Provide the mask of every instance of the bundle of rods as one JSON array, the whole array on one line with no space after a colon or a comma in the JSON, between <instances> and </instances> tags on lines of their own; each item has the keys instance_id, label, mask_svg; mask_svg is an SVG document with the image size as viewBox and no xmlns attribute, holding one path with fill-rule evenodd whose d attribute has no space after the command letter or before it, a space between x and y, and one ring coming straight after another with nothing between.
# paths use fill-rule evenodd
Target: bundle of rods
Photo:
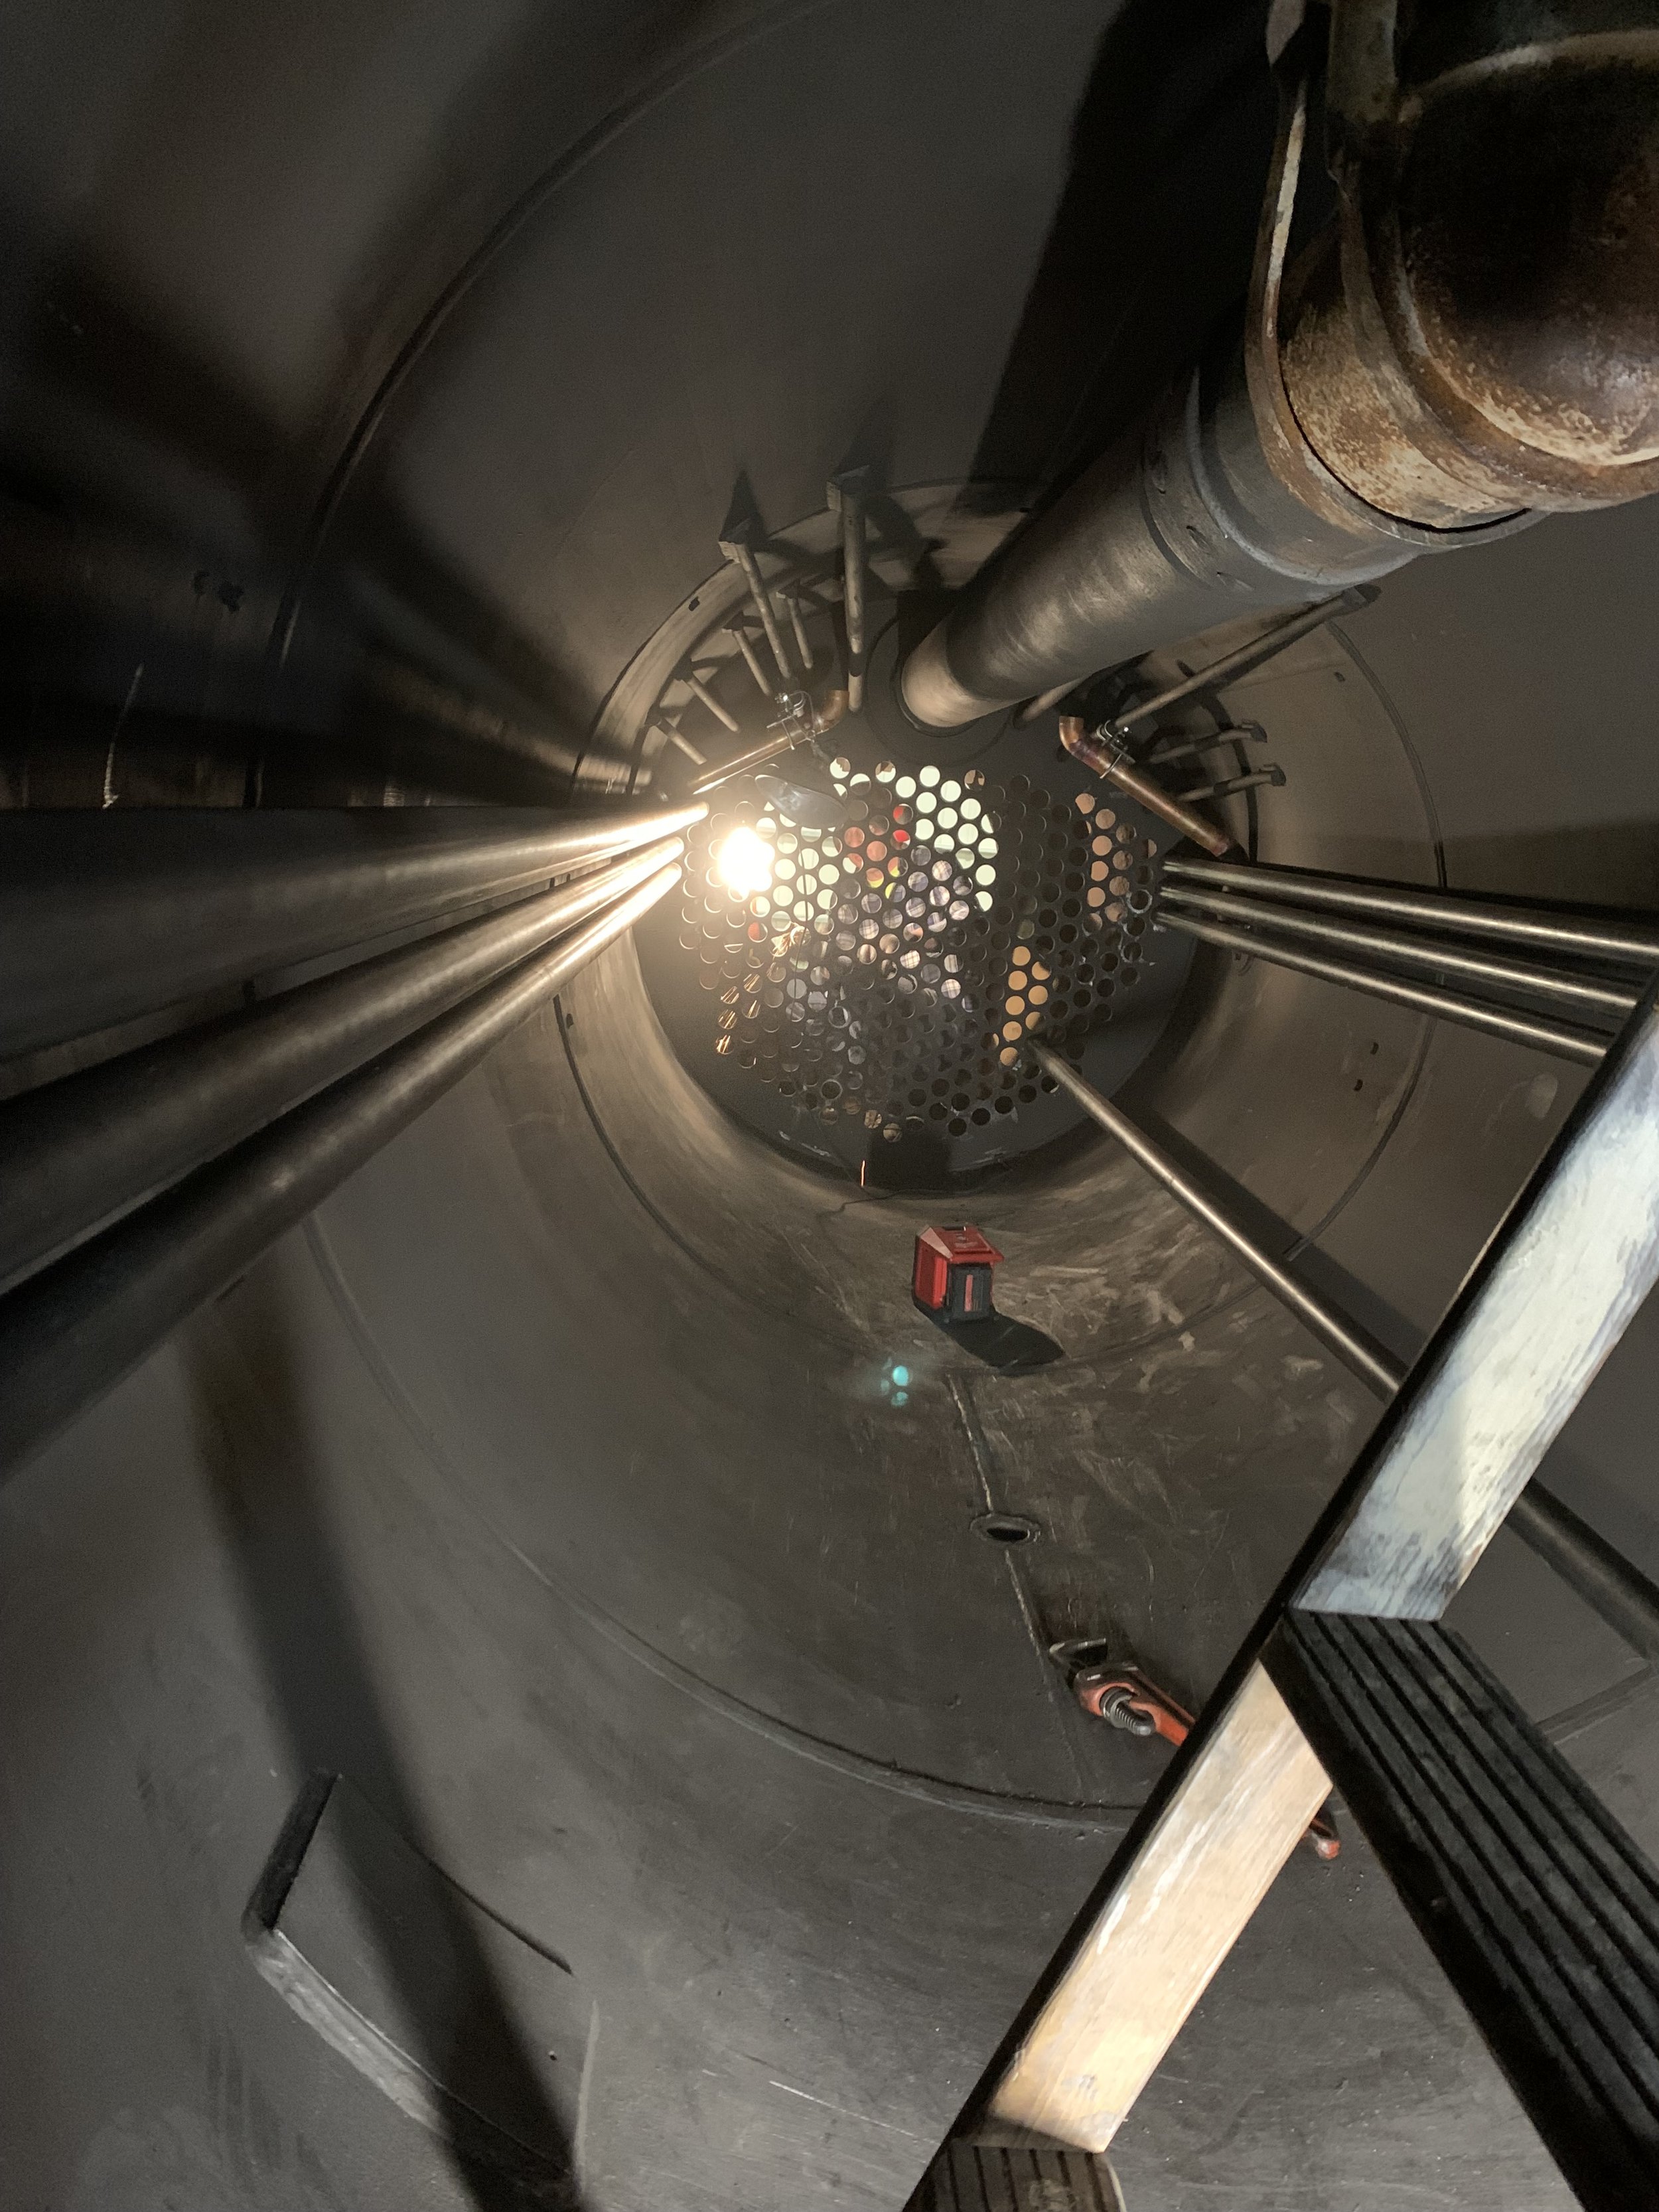
<instances>
[{"instance_id":1,"label":"bundle of rods","mask_svg":"<svg viewBox=\"0 0 1659 2212\"><path fill-rule=\"evenodd\" d=\"M0 1103L0 1469L15 1466L259 1255L679 881L684 830L704 808L583 817L524 809L132 811L0 815L0 1074L13 1094Z\"/></svg>"},{"instance_id":2,"label":"bundle of rods","mask_svg":"<svg viewBox=\"0 0 1659 2212\"><path fill-rule=\"evenodd\" d=\"M1598 1063L1659 963L1659 925L1653 917L1515 902L1433 889L1249 863L1174 857L1163 869L1158 919L1206 944L1267 961L1589 1066Z\"/></svg>"}]
</instances>

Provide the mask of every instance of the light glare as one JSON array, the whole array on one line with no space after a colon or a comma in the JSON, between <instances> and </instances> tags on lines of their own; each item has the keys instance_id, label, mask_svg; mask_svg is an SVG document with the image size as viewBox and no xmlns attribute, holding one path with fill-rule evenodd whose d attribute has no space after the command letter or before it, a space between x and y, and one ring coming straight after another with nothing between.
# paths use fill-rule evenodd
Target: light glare
<instances>
[{"instance_id":1,"label":"light glare","mask_svg":"<svg viewBox=\"0 0 1659 2212\"><path fill-rule=\"evenodd\" d=\"M715 856L714 871L720 881L738 898L746 899L769 890L773 878L773 852L766 842L751 828L739 825L728 835Z\"/></svg>"}]
</instances>

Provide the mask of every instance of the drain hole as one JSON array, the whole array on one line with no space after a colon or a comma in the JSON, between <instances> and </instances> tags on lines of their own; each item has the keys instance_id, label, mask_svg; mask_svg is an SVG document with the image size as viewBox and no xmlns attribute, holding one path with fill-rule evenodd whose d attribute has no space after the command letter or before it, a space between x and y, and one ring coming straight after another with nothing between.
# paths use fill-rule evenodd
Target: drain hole
<instances>
[{"instance_id":1,"label":"drain hole","mask_svg":"<svg viewBox=\"0 0 1659 2212\"><path fill-rule=\"evenodd\" d=\"M1025 1516L1012 1514L993 1512L978 1516L972 1524L975 1531L988 1540L1000 1544L1011 1546L1026 1542L1039 1534L1038 1524Z\"/></svg>"}]
</instances>

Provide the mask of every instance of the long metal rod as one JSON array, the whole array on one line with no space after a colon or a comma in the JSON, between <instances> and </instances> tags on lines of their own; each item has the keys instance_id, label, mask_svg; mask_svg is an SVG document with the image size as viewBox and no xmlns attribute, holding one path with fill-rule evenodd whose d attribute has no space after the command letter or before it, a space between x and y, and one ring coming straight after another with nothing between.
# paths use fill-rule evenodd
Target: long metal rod
<instances>
[{"instance_id":1,"label":"long metal rod","mask_svg":"<svg viewBox=\"0 0 1659 2212\"><path fill-rule=\"evenodd\" d=\"M1048 1047L1035 1042L1027 1048L1042 1069L1194 1217L1221 1237L1257 1279L1301 1318L1310 1333L1381 1397L1393 1399L1409 1370L1350 1317L1298 1280L1174 1159ZM1509 1516L1516 1533L1553 1566L1604 1620L1635 1650L1659 1661L1659 1590L1549 1492L1535 1484L1522 1491Z\"/></svg>"},{"instance_id":2,"label":"long metal rod","mask_svg":"<svg viewBox=\"0 0 1659 2212\"><path fill-rule=\"evenodd\" d=\"M1165 906L1160 913L1169 926L1220 948L1245 954L1468 1027L1589 1066L1596 1065L1605 1054L1608 1041L1546 1019L1510 1012L1430 985L1391 978L1358 965L1299 950L1255 931L1249 932Z\"/></svg>"},{"instance_id":3,"label":"long metal rod","mask_svg":"<svg viewBox=\"0 0 1659 2212\"><path fill-rule=\"evenodd\" d=\"M1163 885L1163 911L1194 908L1208 916L1277 931L1282 936L1330 945L1341 951L1386 961L1416 970L1458 977L1472 984L1546 999L1564 1011L1615 1025L1628 1017L1638 1000L1636 991L1455 945L1443 939L1431 941L1273 906L1264 901L1193 886L1180 879Z\"/></svg>"},{"instance_id":4,"label":"long metal rod","mask_svg":"<svg viewBox=\"0 0 1659 2212\"><path fill-rule=\"evenodd\" d=\"M711 692L705 683L693 672L687 671L683 678L690 690L711 715L730 732L735 733L740 729L739 722Z\"/></svg>"},{"instance_id":5,"label":"long metal rod","mask_svg":"<svg viewBox=\"0 0 1659 2212\"><path fill-rule=\"evenodd\" d=\"M769 700L772 695L772 688L767 679L746 626L740 619L727 625L726 633L737 646L758 690Z\"/></svg>"},{"instance_id":6,"label":"long metal rod","mask_svg":"<svg viewBox=\"0 0 1659 2212\"><path fill-rule=\"evenodd\" d=\"M1203 690L1232 680L1250 672L1342 612L1355 611L1369 603L1373 592L1353 591L1294 615L1156 696L1115 717L1114 727L1124 731Z\"/></svg>"},{"instance_id":7,"label":"long metal rod","mask_svg":"<svg viewBox=\"0 0 1659 2212\"><path fill-rule=\"evenodd\" d=\"M1198 860L1183 858L1168 862L1165 874L1212 889L1245 890L1283 902L1431 927L1509 944L1518 949L1563 954L1645 969L1659 966L1659 928L1613 915L1512 907L1459 894L1385 882L1355 880L1261 864Z\"/></svg>"},{"instance_id":8,"label":"long metal rod","mask_svg":"<svg viewBox=\"0 0 1659 2212\"><path fill-rule=\"evenodd\" d=\"M792 586L782 594L789 615L791 629L804 672L809 676L814 665L812 648L805 629L798 590Z\"/></svg>"},{"instance_id":9,"label":"long metal rod","mask_svg":"<svg viewBox=\"0 0 1659 2212\"><path fill-rule=\"evenodd\" d=\"M228 984L354 946L480 899L526 887L690 827L708 811L696 804L592 816L507 807L266 810L0 811L0 1056L13 1055L94 1031Z\"/></svg>"},{"instance_id":10,"label":"long metal rod","mask_svg":"<svg viewBox=\"0 0 1659 2212\"><path fill-rule=\"evenodd\" d=\"M226 1152L321 1088L347 1075L680 857L684 842L677 837L554 891L301 987L210 1024L43 1085L0 1106L0 1285L14 1281L112 1216Z\"/></svg>"},{"instance_id":11,"label":"long metal rod","mask_svg":"<svg viewBox=\"0 0 1659 2212\"><path fill-rule=\"evenodd\" d=\"M1110 1133L1172 1196L1225 1242L1253 1274L1297 1314L1311 1333L1360 1378L1383 1395L1391 1395L1403 1379L1406 1367L1358 1325L1306 1286L1267 1250L1167 1152L1049 1048L1036 1042L1027 1048L1038 1064L1098 1125Z\"/></svg>"},{"instance_id":12,"label":"long metal rod","mask_svg":"<svg viewBox=\"0 0 1659 2212\"><path fill-rule=\"evenodd\" d=\"M1257 725L1229 726L1194 738L1182 739L1156 745L1153 750L1143 757L1143 765L1155 767L1180 759L1189 758L1227 745L1247 742L1265 743L1266 732Z\"/></svg>"},{"instance_id":13,"label":"long metal rod","mask_svg":"<svg viewBox=\"0 0 1659 2212\"><path fill-rule=\"evenodd\" d=\"M744 539L721 540L721 550L738 566L748 586L752 604L760 619L781 681L786 688L794 680L775 610L752 547Z\"/></svg>"},{"instance_id":14,"label":"long metal rod","mask_svg":"<svg viewBox=\"0 0 1659 2212\"><path fill-rule=\"evenodd\" d=\"M848 689L849 712L861 711L865 683L866 538L865 506L866 470L848 471L830 483L830 504L840 507L843 580L843 610L848 649Z\"/></svg>"},{"instance_id":15,"label":"long metal rod","mask_svg":"<svg viewBox=\"0 0 1659 2212\"><path fill-rule=\"evenodd\" d=\"M1113 743L1089 732L1081 718L1063 715L1059 721L1060 739L1067 750L1097 775L1117 786L1151 812L1210 853L1218 856L1234 848L1232 836L1192 810L1139 769Z\"/></svg>"},{"instance_id":16,"label":"long metal rod","mask_svg":"<svg viewBox=\"0 0 1659 2212\"><path fill-rule=\"evenodd\" d=\"M804 729L769 739L720 764L699 778L692 787L693 793L700 797L767 763L797 749L810 739L811 730Z\"/></svg>"},{"instance_id":17,"label":"long metal rod","mask_svg":"<svg viewBox=\"0 0 1659 2212\"><path fill-rule=\"evenodd\" d=\"M599 916L346 1079L336 1084L0 1299L0 1468L11 1468L135 1367L192 1310L216 1294L391 1139L477 1064L483 1055L681 880L678 865L665 867Z\"/></svg>"},{"instance_id":18,"label":"long metal rod","mask_svg":"<svg viewBox=\"0 0 1659 2212\"><path fill-rule=\"evenodd\" d=\"M1659 1664L1659 1589L1592 1528L1535 1481L1524 1489L1510 1509L1505 1525L1545 1560L1627 1644Z\"/></svg>"}]
</instances>

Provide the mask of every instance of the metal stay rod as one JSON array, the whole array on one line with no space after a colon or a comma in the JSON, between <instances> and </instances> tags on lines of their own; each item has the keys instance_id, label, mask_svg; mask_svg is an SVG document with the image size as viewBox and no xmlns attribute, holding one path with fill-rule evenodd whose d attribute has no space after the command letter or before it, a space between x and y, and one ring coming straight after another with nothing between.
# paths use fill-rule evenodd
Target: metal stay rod
<instances>
[{"instance_id":1,"label":"metal stay rod","mask_svg":"<svg viewBox=\"0 0 1659 2212\"><path fill-rule=\"evenodd\" d=\"M1300 1281L1165 1151L1048 1046L1035 1042L1028 1048L1039 1065L1103 1128L1117 1139L1178 1202L1224 1240L1261 1282L1298 1316L1311 1334L1380 1396L1393 1399L1409 1370L1350 1317ZM1659 1659L1659 1592L1547 1492L1534 1485L1523 1492L1511 1516L1517 1533L1553 1566L1617 1633L1644 1655Z\"/></svg>"},{"instance_id":2,"label":"metal stay rod","mask_svg":"<svg viewBox=\"0 0 1659 2212\"><path fill-rule=\"evenodd\" d=\"M679 864L666 866L599 915L350 1076L332 1085L0 1298L0 1470L15 1467L137 1365L179 1323L239 1276L257 1257L480 1061L488 1052L682 880Z\"/></svg>"},{"instance_id":3,"label":"metal stay rod","mask_svg":"<svg viewBox=\"0 0 1659 2212\"><path fill-rule=\"evenodd\" d=\"M843 611L847 638L848 710L854 713L861 711L865 683L866 534L865 501L868 471L861 468L847 471L831 480L829 488L830 502L841 514L843 580Z\"/></svg>"},{"instance_id":4,"label":"metal stay rod","mask_svg":"<svg viewBox=\"0 0 1659 2212\"><path fill-rule=\"evenodd\" d=\"M1202 889L1247 891L1279 902L1505 943L1516 949L1646 969L1659 966L1659 925L1592 911L1527 908L1425 887L1331 876L1260 863L1249 864L1180 857L1167 863L1165 874Z\"/></svg>"},{"instance_id":5,"label":"metal stay rod","mask_svg":"<svg viewBox=\"0 0 1659 2212\"><path fill-rule=\"evenodd\" d=\"M1166 924L1202 941L1323 980L1585 1065L1597 1065L1607 1048L1607 1038L1576 1030L1547 1018L1511 1012L1431 985L1387 976L1373 969L1293 947L1253 930L1246 931L1164 905L1159 911Z\"/></svg>"},{"instance_id":6,"label":"metal stay rod","mask_svg":"<svg viewBox=\"0 0 1659 2212\"><path fill-rule=\"evenodd\" d=\"M1561 1011L1613 1026L1626 1019L1637 1004L1638 993L1585 976L1516 961L1447 941L1363 927L1346 921L1273 906L1264 900L1193 886L1182 878L1163 885L1162 908L1171 921L1176 908L1197 910L1207 917L1246 924L1373 961L1456 978L1478 988L1548 1000Z\"/></svg>"},{"instance_id":7,"label":"metal stay rod","mask_svg":"<svg viewBox=\"0 0 1659 2212\"><path fill-rule=\"evenodd\" d=\"M1167 1192L1226 1243L1259 1281L1271 1290L1340 1361L1381 1395L1392 1395L1403 1379L1406 1367L1365 1331L1308 1287L1276 1259L1158 1144L1048 1046L1035 1042L1027 1048L1032 1058L1103 1128L1118 1140Z\"/></svg>"},{"instance_id":8,"label":"metal stay rod","mask_svg":"<svg viewBox=\"0 0 1659 2212\"><path fill-rule=\"evenodd\" d=\"M1114 717L1113 726L1122 732L1203 690L1224 684L1250 672L1338 615L1364 607L1376 595L1370 589L1355 589L1292 616L1164 691Z\"/></svg>"},{"instance_id":9,"label":"metal stay rod","mask_svg":"<svg viewBox=\"0 0 1659 2212\"><path fill-rule=\"evenodd\" d=\"M793 681L793 675L775 610L751 544L745 537L720 541L721 551L738 565L748 586L752 604L761 622L781 682L786 688Z\"/></svg>"},{"instance_id":10,"label":"metal stay rod","mask_svg":"<svg viewBox=\"0 0 1659 2212\"><path fill-rule=\"evenodd\" d=\"M319 1089L349 1074L682 856L684 841L677 836L561 888L270 997L214 1021L52 1081L0 1104L0 1285L20 1278L111 1217L230 1149Z\"/></svg>"},{"instance_id":11,"label":"metal stay rod","mask_svg":"<svg viewBox=\"0 0 1659 2212\"><path fill-rule=\"evenodd\" d=\"M401 928L507 891L546 886L550 878L672 835L704 818L708 809L694 804L598 814L511 807L0 811L0 1055L12 1055L94 1031L210 991L382 938Z\"/></svg>"}]
</instances>

